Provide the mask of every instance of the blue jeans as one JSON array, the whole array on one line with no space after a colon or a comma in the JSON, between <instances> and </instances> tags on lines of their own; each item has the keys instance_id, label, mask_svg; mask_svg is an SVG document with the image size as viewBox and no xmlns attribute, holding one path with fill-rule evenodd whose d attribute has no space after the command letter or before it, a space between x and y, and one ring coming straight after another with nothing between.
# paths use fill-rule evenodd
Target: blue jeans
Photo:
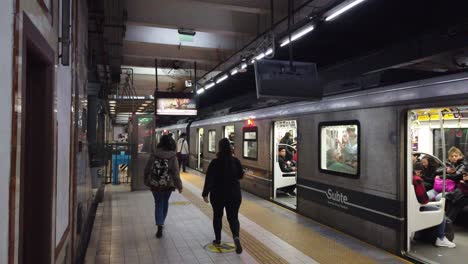
<instances>
[{"instance_id":1,"label":"blue jeans","mask_svg":"<svg viewBox=\"0 0 468 264\"><path fill-rule=\"evenodd\" d=\"M168 192L152 192L154 198L155 204L155 217L156 225L164 225L165 220L167 216L168 210L168 202L172 192L170 191Z\"/></svg>"},{"instance_id":2,"label":"blue jeans","mask_svg":"<svg viewBox=\"0 0 468 264\"><path fill-rule=\"evenodd\" d=\"M437 236L439 239L443 239L445 236L445 231L446 219L444 215L442 222L442 223L437 226ZM433 206L429 206L427 207L421 207L422 211L436 211L440 209L438 208Z\"/></svg>"}]
</instances>

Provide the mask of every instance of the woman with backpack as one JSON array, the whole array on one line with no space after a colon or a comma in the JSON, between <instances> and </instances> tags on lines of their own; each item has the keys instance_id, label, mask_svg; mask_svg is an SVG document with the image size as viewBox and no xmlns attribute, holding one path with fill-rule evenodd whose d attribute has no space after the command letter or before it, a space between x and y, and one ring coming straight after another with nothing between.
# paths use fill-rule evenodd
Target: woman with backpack
<instances>
[{"instance_id":1,"label":"woman with backpack","mask_svg":"<svg viewBox=\"0 0 468 264\"><path fill-rule=\"evenodd\" d=\"M239 180L243 178L243 169L239 160L233 156L231 145L227 137L219 140L217 158L213 160L209 165L206 176L202 195L205 202L211 202L213 210L213 225L215 236L213 244L218 245L221 243L221 238L222 220L224 208L226 208L227 217L234 240L237 254L241 254L243 250L239 239L240 225L238 218L238 214L242 199Z\"/></svg>"},{"instance_id":2,"label":"woman with backpack","mask_svg":"<svg viewBox=\"0 0 468 264\"><path fill-rule=\"evenodd\" d=\"M151 188L155 203L155 219L157 227L156 237L159 238L163 236L163 228L168 210L168 202L172 192L176 190L176 189L181 193L183 189L179 173L179 167L175 150L175 142L169 135L163 135L157 147L153 152L146 165L144 172L145 180L145 184Z\"/></svg>"}]
</instances>

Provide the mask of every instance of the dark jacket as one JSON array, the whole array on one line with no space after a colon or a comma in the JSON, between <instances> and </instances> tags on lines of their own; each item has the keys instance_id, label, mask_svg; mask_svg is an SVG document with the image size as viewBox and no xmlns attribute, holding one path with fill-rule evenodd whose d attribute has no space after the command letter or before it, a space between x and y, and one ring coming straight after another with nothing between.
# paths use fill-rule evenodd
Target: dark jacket
<instances>
[{"instance_id":1,"label":"dark jacket","mask_svg":"<svg viewBox=\"0 0 468 264\"><path fill-rule=\"evenodd\" d=\"M182 183L180 178L178 161L177 160L175 151L167 151L160 149L156 149L151 155L147 162L146 166L144 171L145 181L151 173L152 166L156 158L167 159L169 168L168 169L168 173L171 177L174 187L167 189L162 189L151 187L151 191L173 191L176 189L182 189Z\"/></svg>"},{"instance_id":2,"label":"dark jacket","mask_svg":"<svg viewBox=\"0 0 468 264\"><path fill-rule=\"evenodd\" d=\"M425 188L428 190L429 190L433 189L434 181L435 176L440 175L441 177L443 167L440 169L433 166L429 166L428 168L424 168L422 172L422 176L421 177L424 183Z\"/></svg>"},{"instance_id":3,"label":"dark jacket","mask_svg":"<svg viewBox=\"0 0 468 264\"><path fill-rule=\"evenodd\" d=\"M283 137L280 141L281 144L286 144L289 146L282 146L286 148L286 155L285 159L291 161L293 157L293 152L296 150L292 147L291 147L294 142L291 138L289 138Z\"/></svg>"},{"instance_id":4,"label":"dark jacket","mask_svg":"<svg viewBox=\"0 0 468 264\"><path fill-rule=\"evenodd\" d=\"M460 159L454 164L447 162L447 166L450 166L454 168L455 169L455 173L450 173L452 174L447 173L446 175L446 179L448 179L458 182L463 179L463 173L465 166L465 164L464 159Z\"/></svg>"},{"instance_id":5,"label":"dark jacket","mask_svg":"<svg viewBox=\"0 0 468 264\"><path fill-rule=\"evenodd\" d=\"M293 169L291 167L287 166L286 161L286 159L284 157L280 156L278 156L278 161L280 168L282 172L293 172Z\"/></svg>"},{"instance_id":6,"label":"dark jacket","mask_svg":"<svg viewBox=\"0 0 468 264\"><path fill-rule=\"evenodd\" d=\"M239 180L243 178L243 169L241 163L236 157L232 157L228 159L223 159L217 158L211 161L208 167L205 180L202 196L205 197L210 193L210 199L237 200L241 200L241 195L240 184Z\"/></svg>"}]
</instances>

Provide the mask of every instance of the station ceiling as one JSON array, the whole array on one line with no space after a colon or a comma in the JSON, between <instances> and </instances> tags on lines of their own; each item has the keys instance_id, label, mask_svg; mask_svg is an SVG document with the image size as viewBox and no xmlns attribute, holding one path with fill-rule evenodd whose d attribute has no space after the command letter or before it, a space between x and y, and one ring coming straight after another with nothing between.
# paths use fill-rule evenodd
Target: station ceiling
<instances>
[{"instance_id":1,"label":"station ceiling","mask_svg":"<svg viewBox=\"0 0 468 264\"><path fill-rule=\"evenodd\" d=\"M319 75L327 93L337 93L355 89L366 89L372 87L451 73L465 70L468 55L468 17L465 12L468 8L468 1L460 0L445 1L435 0L367 0L329 23L319 19L314 30L292 44L293 57L295 61L317 62ZM120 57L121 68L132 69L131 86L128 80L128 71L120 75L120 85L131 87L133 95L149 98L158 86L159 91L192 92L193 87L186 87L185 81L205 76L200 83L229 70L232 65L240 64L238 54L247 55L265 40L265 33L272 26L270 0L116 0L122 3L124 10L122 14L125 31L121 40L121 48L112 57ZM255 85L253 67L249 66L246 72L236 75L199 96L199 103L203 113L228 108L239 110L285 102L277 100L258 101L255 97ZM293 4L297 12L293 20L298 25L312 17L343 2L342 0L294 0ZM275 30L276 42L285 35L287 28L288 0L274 0L273 22L279 30ZM100 79L110 78L112 69L106 61L97 59ZM276 46L274 59L289 60L289 48ZM96 2L110 3L114 0L89 1L93 14L102 9ZM195 32L195 37L182 36L178 31ZM156 59L158 67L158 82L156 86L155 69ZM124 107L122 111L130 110Z\"/></svg>"}]
</instances>

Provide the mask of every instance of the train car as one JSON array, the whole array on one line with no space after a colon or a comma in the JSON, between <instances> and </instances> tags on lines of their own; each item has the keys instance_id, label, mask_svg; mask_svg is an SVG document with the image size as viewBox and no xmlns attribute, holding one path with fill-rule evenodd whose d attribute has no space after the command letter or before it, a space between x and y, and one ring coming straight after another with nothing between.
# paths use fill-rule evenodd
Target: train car
<instances>
[{"instance_id":1,"label":"train car","mask_svg":"<svg viewBox=\"0 0 468 264\"><path fill-rule=\"evenodd\" d=\"M161 128L156 128L155 133L156 131L155 138L156 142L158 142L162 135L172 135L173 139L177 141L181 134L183 133L187 133L187 128L188 124L186 123L182 123L184 124L177 124Z\"/></svg>"},{"instance_id":2,"label":"train car","mask_svg":"<svg viewBox=\"0 0 468 264\"><path fill-rule=\"evenodd\" d=\"M230 140L235 152L245 169L245 177L241 183L244 190L285 206L317 221L393 253L406 255L424 262L438 261L453 263L457 256L449 253L447 248L435 248L431 244L413 240L413 236L442 222L444 216L445 198L422 205L418 202L413 185L413 156L428 157L438 160L443 172L448 158L447 151L454 146L468 154L468 73L454 75L325 97L318 102L300 102L195 121L187 125L190 141L190 167L205 173L209 163L216 155L218 141L225 136ZM457 228L455 235L460 246L468 242L467 227ZM170 127L160 128L156 131L169 131L184 127L180 124ZM421 209L428 206L436 209L428 212Z\"/></svg>"}]
</instances>

